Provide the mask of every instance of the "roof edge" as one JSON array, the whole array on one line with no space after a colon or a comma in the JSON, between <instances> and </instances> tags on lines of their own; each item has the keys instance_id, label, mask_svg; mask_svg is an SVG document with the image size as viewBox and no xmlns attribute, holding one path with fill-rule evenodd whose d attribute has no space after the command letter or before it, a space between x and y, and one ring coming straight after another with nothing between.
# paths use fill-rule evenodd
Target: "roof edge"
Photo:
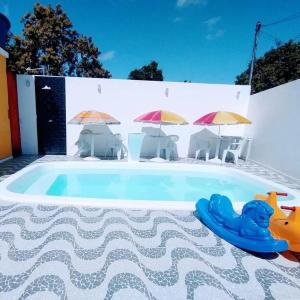
<instances>
[{"instance_id":1,"label":"roof edge","mask_svg":"<svg viewBox=\"0 0 300 300\"><path fill-rule=\"evenodd\" d=\"M3 57L8 58L9 56L8 51L7 53L4 49L0 47L0 55L5 56Z\"/></svg>"}]
</instances>

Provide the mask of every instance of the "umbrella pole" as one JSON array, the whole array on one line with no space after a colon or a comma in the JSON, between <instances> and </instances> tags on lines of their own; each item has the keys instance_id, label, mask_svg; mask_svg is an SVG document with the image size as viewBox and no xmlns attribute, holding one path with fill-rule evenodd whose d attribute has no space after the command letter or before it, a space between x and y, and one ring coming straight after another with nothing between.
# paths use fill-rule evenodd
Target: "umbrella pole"
<instances>
[{"instance_id":1,"label":"umbrella pole","mask_svg":"<svg viewBox=\"0 0 300 300\"><path fill-rule=\"evenodd\" d=\"M161 144L160 139L161 128L161 124L160 122L159 132L158 139L157 154L156 156L159 158L160 158L160 148Z\"/></svg>"},{"instance_id":2,"label":"umbrella pole","mask_svg":"<svg viewBox=\"0 0 300 300\"><path fill-rule=\"evenodd\" d=\"M91 157L92 157L96 156L94 154L94 135L92 132L91 141Z\"/></svg>"},{"instance_id":3,"label":"umbrella pole","mask_svg":"<svg viewBox=\"0 0 300 300\"><path fill-rule=\"evenodd\" d=\"M214 159L219 159L218 156L219 158L219 153L221 140L220 131L220 125L218 125L219 129L218 127L218 138L216 147L216 151Z\"/></svg>"}]
</instances>

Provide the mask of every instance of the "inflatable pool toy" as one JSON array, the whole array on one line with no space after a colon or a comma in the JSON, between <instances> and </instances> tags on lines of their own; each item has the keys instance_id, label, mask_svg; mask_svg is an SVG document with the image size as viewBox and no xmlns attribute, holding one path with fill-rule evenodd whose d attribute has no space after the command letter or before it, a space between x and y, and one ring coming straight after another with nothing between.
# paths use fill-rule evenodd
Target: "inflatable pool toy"
<instances>
[{"instance_id":1,"label":"inflatable pool toy","mask_svg":"<svg viewBox=\"0 0 300 300\"><path fill-rule=\"evenodd\" d=\"M288 245L286 241L274 239L269 229L269 221L274 211L272 207L264 201L254 200L247 203L243 207L241 216L234 211L231 201L228 197L217 194L213 194L209 200L205 199L200 199L196 204L196 211L194 215L216 234L233 245L246 250L256 252L263 252L267 253L287 251Z\"/></svg>"},{"instance_id":2,"label":"inflatable pool toy","mask_svg":"<svg viewBox=\"0 0 300 300\"><path fill-rule=\"evenodd\" d=\"M277 202L278 200L278 196L287 196L287 193L271 192L267 194L269 196L263 195L256 195L256 199L262 200L269 204L274 210L274 214L272 216L270 220L270 229L274 237L287 240L289 246L289 250L296 252L300 252L300 207L290 206L281 206L281 210L279 207ZM291 211L289 212L291 213L287 216L282 209Z\"/></svg>"}]
</instances>

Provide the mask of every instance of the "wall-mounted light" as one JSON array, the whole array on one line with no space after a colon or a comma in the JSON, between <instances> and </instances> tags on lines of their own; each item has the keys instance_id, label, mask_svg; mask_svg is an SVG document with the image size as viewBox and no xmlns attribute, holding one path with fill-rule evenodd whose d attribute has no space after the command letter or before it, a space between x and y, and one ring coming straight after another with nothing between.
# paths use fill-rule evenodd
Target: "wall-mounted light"
<instances>
[{"instance_id":1,"label":"wall-mounted light","mask_svg":"<svg viewBox=\"0 0 300 300\"><path fill-rule=\"evenodd\" d=\"M168 97L169 95L169 88L166 88L165 91L165 96Z\"/></svg>"},{"instance_id":2,"label":"wall-mounted light","mask_svg":"<svg viewBox=\"0 0 300 300\"><path fill-rule=\"evenodd\" d=\"M239 100L241 92L239 90L236 94L236 99Z\"/></svg>"},{"instance_id":3,"label":"wall-mounted light","mask_svg":"<svg viewBox=\"0 0 300 300\"><path fill-rule=\"evenodd\" d=\"M46 84L42 89L43 90L51 90L51 87L47 86Z\"/></svg>"},{"instance_id":4,"label":"wall-mounted light","mask_svg":"<svg viewBox=\"0 0 300 300\"><path fill-rule=\"evenodd\" d=\"M100 95L102 91L101 84L98 84L97 87L98 92Z\"/></svg>"}]
</instances>

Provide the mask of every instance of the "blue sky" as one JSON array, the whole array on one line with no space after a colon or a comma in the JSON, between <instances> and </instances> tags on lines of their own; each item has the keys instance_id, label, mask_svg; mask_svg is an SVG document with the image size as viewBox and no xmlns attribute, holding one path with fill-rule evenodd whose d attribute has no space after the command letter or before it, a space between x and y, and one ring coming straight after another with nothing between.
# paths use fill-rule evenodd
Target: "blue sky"
<instances>
[{"instance_id":1,"label":"blue sky","mask_svg":"<svg viewBox=\"0 0 300 300\"><path fill-rule=\"evenodd\" d=\"M54 5L60 3L70 18L76 30L91 37L102 52L102 61L105 67L110 70L114 78L126 78L131 70L146 64L152 60L157 60L163 71L165 80L176 81L190 80L194 82L215 83L233 83L236 75L245 69L250 59L253 40L254 29L256 21L260 20L263 24L267 24L300 11L300 0L294 0L127 0L39 0L40 3ZM276 45L268 33L283 41L297 37L300 41L300 18L292 21L264 28L266 34L262 34L259 41L258 56ZM12 31L17 34L21 33L20 19L27 12L32 10L35 0L0 0L0 11L5 13L9 18L12 24Z\"/></svg>"}]
</instances>

